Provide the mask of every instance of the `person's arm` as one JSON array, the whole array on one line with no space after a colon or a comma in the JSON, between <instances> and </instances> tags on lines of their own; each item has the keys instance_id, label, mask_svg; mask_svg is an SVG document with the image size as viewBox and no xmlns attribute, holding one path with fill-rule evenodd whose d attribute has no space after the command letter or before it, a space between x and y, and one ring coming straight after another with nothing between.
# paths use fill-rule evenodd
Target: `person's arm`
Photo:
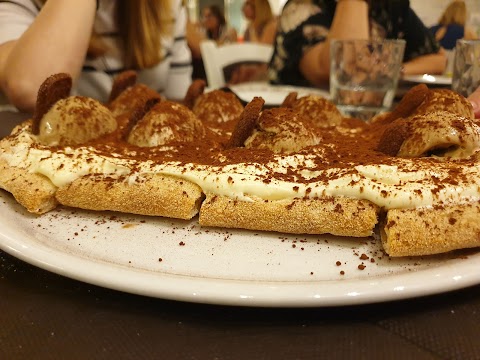
<instances>
[{"instance_id":1,"label":"person's arm","mask_svg":"<svg viewBox=\"0 0 480 360\"><path fill-rule=\"evenodd\" d=\"M96 8L96 0L49 0L31 25L19 39L0 45L0 87L12 104L21 110L29 112L33 111L39 86L47 77L55 73L65 72L70 74L74 80L79 76L85 59L92 31Z\"/></svg>"},{"instance_id":2,"label":"person's arm","mask_svg":"<svg viewBox=\"0 0 480 360\"><path fill-rule=\"evenodd\" d=\"M365 1L359 0L340 0L338 2L332 24L328 35L325 41L319 43L308 50L303 56L300 61L300 70L307 80L315 86L320 86L328 83L330 72L330 43L332 39L369 39L368 5Z\"/></svg>"},{"instance_id":3,"label":"person's arm","mask_svg":"<svg viewBox=\"0 0 480 360\"><path fill-rule=\"evenodd\" d=\"M403 64L403 75L407 75L426 74L424 73L433 74L442 74L444 71L446 66L447 60L446 54L444 50L440 49L439 53L425 55L413 58L413 59Z\"/></svg>"},{"instance_id":4,"label":"person's arm","mask_svg":"<svg viewBox=\"0 0 480 360\"><path fill-rule=\"evenodd\" d=\"M478 87L468 98L472 104L476 118L480 118L480 87Z\"/></svg>"},{"instance_id":5,"label":"person's arm","mask_svg":"<svg viewBox=\"0 0 480 360\"><path fill-rule=\"evenodd\" d=\"M277 19L273 19L267 23L264 28L260 38L259 41L261 43L273 45L275 37L277 28Z\"/></svg>"}]
</instances>

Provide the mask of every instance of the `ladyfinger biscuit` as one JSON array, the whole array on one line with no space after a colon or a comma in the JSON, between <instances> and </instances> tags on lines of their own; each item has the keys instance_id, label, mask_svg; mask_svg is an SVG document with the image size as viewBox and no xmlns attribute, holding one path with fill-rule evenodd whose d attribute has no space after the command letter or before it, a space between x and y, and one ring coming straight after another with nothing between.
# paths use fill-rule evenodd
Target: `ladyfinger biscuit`
<instances>
[{"instance_id":1,"label":"ladyfinger biscuit","mask_svg":"<svg viewBox=\"0 0 480 360\"><path fill-rule=\"evenodd\" d=\"M12 194L16 200L30 212L36 214L43 214L55 208L57 204L55 197L56 186L46 177L37 173L31 173L26 169L19 167L12 167L2 158L0 158L0 188L4 189Z\"/></svg>"},{"instance_id":2,"label":"ladyfinger biscuit","mask_svg":"<svg viewBox=\"0 0 480 360\"><path fill-rule=\"evenodd\" d=\"M200 210L199 223L203 226L210 226L291 233L318 234L330 234L342 236L362 237L372 235L377 222L377 217L379 209L376 205L365 200L360 200L344 197L333 197L317 199L305 199L301 198L270 201L258 199L250 202L237 200L224 196L219 196L212 194L207 194Z\"/></svg>"},{"instance_id":3,"label":"ladyfinger biscuit","mask_svg":"<svg viewBox=\"0 0 480 360\"><path fill-rule=\"evenodd\" d=\"M190 219L198 213L203 195L200 188L191 182L167 175L153 174L141 174L135 181L131 181L127 178L121 179L111 178L106 175L88 175L80 178L65 186L59 188L56 194L56 198L62 205L91 210L106 210L154 216L160 216L183 219Z\"/></svg>"},{"instance_id":4,"label":"ladyfinger biscuit","mask_svg":"<svg viewBox=\"0 0 480 360\"><path fill-rule=\"evenodd\" d=\"M406 209L395 209L388 211L381 230L381 237L384 249L392 257L407 256L414 256L438 254L458 249L476 247L480 246L480 204L476 202L460 205L438 206L426 208Z\"/></svg>"}]
</instances>

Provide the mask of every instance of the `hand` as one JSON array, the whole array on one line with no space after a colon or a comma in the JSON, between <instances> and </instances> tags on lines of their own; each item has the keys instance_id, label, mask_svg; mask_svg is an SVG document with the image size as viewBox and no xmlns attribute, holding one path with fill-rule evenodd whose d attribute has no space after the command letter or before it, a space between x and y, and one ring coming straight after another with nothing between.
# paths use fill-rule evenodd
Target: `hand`
<instances>
[{"instance_id":1,"label":"hand","mask_svg":"<svg viewBox=\"0 0 480 360\"><path fill-rule=\"evenodd\" d=\"M480 85L468 98L468 99L472 104L476 118L480 118Z\"/></svg>"}]
</instances>

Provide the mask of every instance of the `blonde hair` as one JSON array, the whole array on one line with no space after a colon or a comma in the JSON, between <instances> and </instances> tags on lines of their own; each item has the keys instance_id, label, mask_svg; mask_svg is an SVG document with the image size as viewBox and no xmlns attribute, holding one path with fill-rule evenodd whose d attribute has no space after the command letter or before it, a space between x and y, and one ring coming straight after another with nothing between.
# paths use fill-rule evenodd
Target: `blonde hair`
<instances>
[{"instance_id":1,"label":"blonde hair","mask_svg":"<svg viewBox=\"0 0 480 360\"><path fill-rule=\"evenodd\" d=\"M444 25L455 24L465 26L466 20L466 4L462 1L455 0L447 7L442 15L439 20L439 24Z\"/></svg>"},{"instance_id":2,"label":"blonde hair","mask_svg":"<svg viewBox=\"0 0 480 360\"><path fill-rule=\"evenodd\" d=\"M270 4L268 0L254 0L255 12L255 18L253 22L254 28L258 30L258 29L262 29L267 23L273 19L273 15Z\"/></svg>"},{"instance_id":3,"label":"blonde hair","mask_svg":"<svg viewBox=\"0 0 480 360\"><path fill-rule=\"evenodd\" d=\"M161 39L162 37L173 33L174 19L172 15L172 4L171 0L117 0L117 9L116 18L118 22L119 32L123 42L124 50L124 60L126 68L138 69L142 69L151 67L159 63L165 55L161 51ZM98 35L93 32L90 41L87 56L94 58L103 55L108 50ZM49 0L37 0L43 4Z\"/></svg>"}]
</instances>

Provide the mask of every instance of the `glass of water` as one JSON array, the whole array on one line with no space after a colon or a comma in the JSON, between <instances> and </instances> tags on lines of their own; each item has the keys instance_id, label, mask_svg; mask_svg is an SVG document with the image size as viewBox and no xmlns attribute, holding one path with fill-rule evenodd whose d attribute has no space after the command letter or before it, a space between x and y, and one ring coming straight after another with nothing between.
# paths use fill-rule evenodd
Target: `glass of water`
<instances>
[{"instance_id":1,"label":"glass of water","mask_svg":"<svg viewBox=\"0 0 480 360\"><path fill-rule=\"evenodd\" d=\"M395 94L402 64L405 45L405 40L333 40L331 44L330 57L330 94L333 101L344 115L366 120L382 112L390 110Z\"/></svg>"},{"instance_id":2,"label":"glass of water","mask_svg":"<svg viewBox=\"0 0 480 360\"><path fill-rule=\"evenodd\" d=\"M456 42L454 62L453 68L452 89L453 90L466 97L474 91L480 84L480 40L463 40L463 39Z\"/></svg>"}]
</instances>

